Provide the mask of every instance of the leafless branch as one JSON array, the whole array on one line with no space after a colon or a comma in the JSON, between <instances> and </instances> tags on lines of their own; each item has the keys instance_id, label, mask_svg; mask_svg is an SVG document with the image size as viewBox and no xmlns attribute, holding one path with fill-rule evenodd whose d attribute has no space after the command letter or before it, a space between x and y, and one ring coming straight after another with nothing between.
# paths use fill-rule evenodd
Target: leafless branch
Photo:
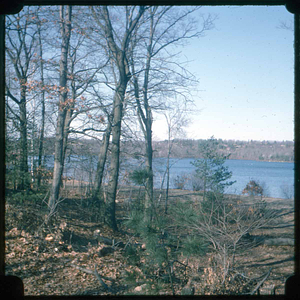
<instances>
[{"instance_id":1,"label":"leafless branch","mask_svg":"<svg viewBox=\"0 0 300 300\"><path fill-rule=\"evenodd\" d=\"M255 293L262 285L269 276L272 270L272 268L270 268L268 272L266 274L262 279L262 280L258 282L254 289L252 290L250 294L252 295L256 294Z\"/></svg>"},{"instance_id":2,"label":"leafless branch","mask_svg":"<svg viewBox=\"0 0 300 300\"><path fill-rule=\"evenodd\" d=\"M94 275L107 292L114 294L113 290L104 282L100 275L97 271L97 267L96 263L93 270L81 267L74 264L71 264L71 266L78 270L79 270L86 273Z\"/></svg>"}]
</instances>

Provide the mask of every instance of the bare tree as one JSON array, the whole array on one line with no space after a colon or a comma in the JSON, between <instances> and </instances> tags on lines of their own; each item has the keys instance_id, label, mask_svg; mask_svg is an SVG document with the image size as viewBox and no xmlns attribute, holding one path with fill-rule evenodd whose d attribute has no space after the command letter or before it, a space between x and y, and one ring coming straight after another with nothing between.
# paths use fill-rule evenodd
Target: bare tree
<instances>
[{"instance_id":1,"label":"bare tree","mask_svg":"<svg viewBox=\"0 0 300 300\"><path fill-rule=\"evenodd\" d=\"M117 187L118 183L119 169L120 142L121 132L121 126L123 114L123 107L126 89L131 76L129 68L128 57L128 53L127 53L133 32L146 8L142 6L137 9L136 7L125 7L126 25L122 36L116 36L116 32L113 27L108 7L101 7L98 9L92 8L92 12L95 20L104 33L107 45L110 51L110 54L116 65L118 70L118 81L115 90L113 102L113 116L112 131L111 154L111 160L109 172L110 176L108 186L108 195L106 205L106 222L112 229L117 230L117 226L115 216L115 204ZM120 41L119 45L116 41Z\"/></svg>"},{"instance_id":2,"label":"bare tree","mask_svg":"<svg viewBox=\"0 0 300 300\"><path fill-rule=\"evenodd\" d=\"M58 199L66 154L68 147L68 142L70 134L76 135L87 135L87 132L93 131L98 132L103 132L103 129L97 129L96 127L103 122L103 117L98 115L94 119L91 114L94 110L96 114L99 109L99 104L89 98L89 91L97 81L96 75L99 71L107 62L102 63L99 59L99 64L95 64L93 60L92 62L94 49L89 50L90 46L89 41L86 36L81 30L80 18L77 18L76 10L73 10L68 6L60 8L61 29L61 36L62 42L61 47L60 70L59 101L57 117L55 159L52 192L49 201L49 206L52 207ZM77 27L72 29L71 23L75 17ZM78 120L76 127L70 125L76 119ZM93 124L90 123L97 117L98 121ZM79 116L83 117L79 121Z\"/></svg>"},{"instance_id":3,"label":"bare tree","mask_svg":"<svg viewBox=\"0 0 300 300\"><path fill-rule=\"evenodd\" d=\"M171 154L174 141L174 140L182 135L185 127L188 125L188 120L187 115L188 111L184 104L180 106L180 102L177 103L178 107L173 110L167 111L163 113L165 117L167 125L168 137L167 155L166 176L166 184L165 209L165 214L167 214L168 208L168 197L169 193L170 175L170 167L171 169L170 160Z\"/></svg>"},{"instance_id":4,"label":"bare tree","mask_svg":"<svg viewBox=\"0 0 300 300\"><path fill-rule=\"evenodd\" d=\"M56 131L55 142L55 151L54 164L53 179L51 193L48 204L51 212L53 210L58 200L61 183L61 178L63 173L64 163L64 157L65 149L64 142L66 142L65 131L65 127L68 109L69 109L67 100L68 90L67 84L68 66L68 55L70 42L71 32L71 28L72 10L71 6L61 6L60 9L61 37L61 52L59 74L60 74L59 87L59 98L58 111Z\"/></svg>"},{"instance_id":5,"label":"bare tree","mask_svg":"<svg viewBox=\"0 0 300 300\"><path fill-rule=\"evenodd\" d=\"M31 79L36 70L36 66L32 61L34 55L36 50L37 33L37 29L35 25L34 11L28 8L16 15L7 16L6 23L6 53L9 60L8 67L12 66L14 74L14 79L18 86L19 96L16 95L16 91L11 82L6 81L6 94L12 102L12 105L7 103L9 111L10 111L17 121L15 123L20 134L20 157L19 168L20 176L19 189L29 188L28 163L28 152L27 129L27 96L32 84ZM13 108L17 105L18 111Z\"/></svg>"},{"instance_id":6,"label":"bare tree","mask_svg":"<svg viewBox=\"0 0 300 300\"><path fill-rule=\"evenodd\" d=\"M132 44L133 48L130 53L130 59L132 71L132 82L138 119L145 141L145 166L148 174L148 178L146 184L145 215L145 219L150 221L153 213L153 172L152 161L153 157L152 138L153 111L170 109L170 99L180 94L186 98L189 93L188 88L195 82L195 78L185 68L183 63L177 63L175 59L177 55L167 50L175 45L182 45L187 41L193 38L202 36L205 31L213 28L213 18L210 16L204 20L201 30L197 30L195 21L190 17L199 7L180 10L174 7L161 7L153 6L148 9L144 16L143 24L136 28L134 41Z\"/></svg>"},{"instance_id":7,"label":"bare tree","mask_svg":"<svg viewBox=\"0 0 300 300\"><path fill-rule=\"evenodd\" d=\"M42 38L42 22L43 21L38 18L37 25L38 31L38 41L39 47L38 51L39 55L38 59L39 63L40 75L41 99L41 117L39 134L38 149L38 162L37 183L37 188L39 188L41 183L41 170L42 166L43 148L44 143L45 127L45 119L46 109L45 98L46 92L45 88L44 67L44 54ZM38 17L38 13L37 16Z\"/></svg>"}]
</instances>

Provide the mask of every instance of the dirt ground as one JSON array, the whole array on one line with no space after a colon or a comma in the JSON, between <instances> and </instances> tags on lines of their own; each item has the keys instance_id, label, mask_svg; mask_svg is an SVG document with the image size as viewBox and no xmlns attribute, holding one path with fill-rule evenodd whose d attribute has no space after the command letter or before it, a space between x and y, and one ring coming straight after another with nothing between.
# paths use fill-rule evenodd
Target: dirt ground
<instances>
[{"instance_id":1,"label":"dirt ground","mask_svg":"<svg viewBox=\"0 0 300 300\"><path fill-rule=\"evenodd\" d=\"M100 240L97 236L107 237L116 242L137 244L141 242L129 232L123 230L121 221L124 216L124 211L128 208L125 201L128 197L129 190L125 189L118 194L117 209L120 232L114 233L102 223L102 219L97 217L97 209L85 206L84 201L78 194L66 199L60 203L58 212L54 219L55 223L45 224L46 206L41 199L34 202L20 203L8 197L6 203L6 274L19 276L23 280L25 288L25 295L104 295L111 294L122 295L143 293L143 275L138 266L130 264L124 254L124 249L117 246L113 252L106 251L107 245ZM247 271L248 276L258 277L271 271L260 290L260 294L284 294L284 282L294 271L294 247L290 245L272 246L263 243L248 250L246 254L238 258ZM252 234L260 241L278 237L293 238L294 227L293 210L293 200L266 198L266 202L281 211L282 216L277 224L256 231ZM175 293L179 294L189 277L198 274L199 280L195 282L195 294L204 294L204 284L208 284L204 278L208 257L190 258L188 268L180 271L180 265L177 266L179 280L175 284ZM184 199L198 197L193 193L186 191L172 190L170 201L178 197ZM171 294L170 284L166 284L164 288L160 290L159 294ZM138 274L134 282L130 282L126 279L130 273ZM181 263L186 263L186 258L182 257ZM102 282L97 275L101 276Z\"/></svg>"}]
</instances>

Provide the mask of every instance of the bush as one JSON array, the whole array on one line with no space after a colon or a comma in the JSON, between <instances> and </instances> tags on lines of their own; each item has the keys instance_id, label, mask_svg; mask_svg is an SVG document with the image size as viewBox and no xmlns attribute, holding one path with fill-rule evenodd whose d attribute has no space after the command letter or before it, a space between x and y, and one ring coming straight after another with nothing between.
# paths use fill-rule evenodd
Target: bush
<instances>
[{"instance_id":1,"label":"bush","mask_svg":"<svg viewBox=\"0 0 300 300\"><path fill-rule=\"evenodd\" d=\"M183 255L188 256L188 257L192 255L201 256L205 255L207 251L208 243L204 242L203 238L198 236L194 236L188 236L187 237L183 242L183 247L182 245L183 251L182 249Z\"/></svg>"},{"instance_id":2,"label":"bush","mask_svg":"<svg viewBox=\"0 0 300 300\"><path fill-rule=\"evenodd\" d=\"M141 186L145 186L147 181L150 177L151 175L148 171L147 169L136 169L138 170L134 170L129 176L130 180L135 184Z\"/></svg>"},{"instance_id":3,"label":"bush","mask_svg":"<svg viewBox=\"0 0 300 300\"><path fill-rule=\"evenodd\" d=\"M131 245L129 245L125 248L124 255L126 258L127 262L131 265L138 265L140 262L140 256L137 250L137 248Z\"/></svg>"},{"instance_id":4,"label":"bush","mask_svg":"<svg viewBox=\"0 0 300 300\"><path fill-rule=\"evenodd\" d=\"M128 249L127 258L128 263L138 264L143 274L144 282L151 285L151 291L147 291L147 293L158 293L160 284L169 283L173 290L173 281L174 275L171 266L171 262L177 259L178 251L175 251L176 245L176 241L174 244L174 240L178 236L174 236L169 232L168 225L168 221L164 214L155 216L157 217L150 222L144 218L143 211L139 211L134 208L129 213L128 218L124 223L125 226L131 229L140 239L142 243L142 247L143 251L138 252L140 255L139 259L136 263L134 256L135 249ZM143 260L142 264L138 263Z\"/></svg>"},{"instance_id":5,"label":"bush","mask_svg":"<svg viewBox=\"0 0 300 300\"><path fill-rule=\"evenodd\" d=\"M248 289L246 282L241 282L237 290L237 282L232 282L237 269L241 274L244 267L243 263L237 258L246 255L249 248L256 246L256 241L248 238L248 236L251 232L264 226L276 217L277 212L266 208L264 201L260 200L252 204L246 205L239 198L233 199L223 194L211 192L208 192L205 200L201 204L196 210L193 204L187 205L185 203L177 206L177 210L173 212L174 218L183 229L189 228L189 238L184 243L182 248L186 248L185 254L190 254L195 253L194 256L202 256L201 252L205 253L207 247L209 251L210 259L205 270L204 279L207 283L207 287L212 288L209 292L229 293L240 293L244 288Z\"/></svg>"},{"instance_id":6,"label":"bush","mask_svg":"<svg viewBox=\"0 0 300 300\"><path fill-rule=\"evenodd\" d=\"M191 183L192 183L192 187L193 191L200 191L204 190L204 181L200 178L198 177L196 173L195 172L192 176Z\"/></svg>"},{"instance_id":7,"label":"bush","mask_svg":"<svg viewBox=\"0 0 300 300\"><path fill-rule=\"evenodd\" d=\"M282 197L286 199L294 199L294 185L282 184L280 187Z\"/></svg>"},{"instance_id":8,"label":"bush","mask_svg":"<svg viewBox=\"0 0 300 300\"><path fill-rule=\"evenodd\" d=\"M243 189L242 194L245 194L251 196L261 196L261 198L264 194L264 189L261 184L257 181L253 180L250 180L249 183L247 183L246 187Z\"/></svg>"},{"instance_id":9,"label":"bush","mask_svg":"<svg viewBox=\"0 0 300 300\"><path fill-rule=\"evenodd\" d=\"M182 175L177 175L176 178L175 177L173 184L174 182L174 187L175 189L179 189L181 190L185 189L185 186L188 180L188 176L185 174L180 174Z\"/></svg>"},{"instance_id":10,"label":"bush","mask_svg":"<svg viewBox=\"0 0 300 300\"><path fill-rule=\"evenodd\" d=\"M38 192L28 189L29 190L12 192L8 194L7 195L7 201L19 205L23 205L27 204L31 205L42 204L42 202L46 194L46 192L44 191Z\"/></svg>"}]
</instances>

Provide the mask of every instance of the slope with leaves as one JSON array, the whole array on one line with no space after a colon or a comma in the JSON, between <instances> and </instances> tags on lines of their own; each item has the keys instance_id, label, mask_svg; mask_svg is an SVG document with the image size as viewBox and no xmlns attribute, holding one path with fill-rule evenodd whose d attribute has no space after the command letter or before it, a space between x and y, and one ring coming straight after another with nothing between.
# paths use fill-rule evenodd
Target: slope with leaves
<instances>
[{"instance_id":1,"label":"slope with leaves","mask_svg":"<svg viewBox=\"0 0 300 300\"><path fill-rule=\"evenodd\" d=\"M259 282L272 266L272 271L264 284L265 294L269 293L267 286L276 286L276 293L283 293L284 281L293 271L293 246L278 246L258 245L237 258L240 265L244 265L248 271L240 274L232 281L226 282L225 291L219 283L220 278L216 276L213 253L200 251L199 239L192 236L189 229L183 230L175 226L176 214L166 215L165 221L156 223L149 235L143 236L145 231L140 233L124 224L124 219L130 216L125 212L130 209L126 203L128 191L120 191L117 206L117 218L120 231L114 232L101 222L99 209L87 199L69 194L69 198L65 198L59 203L60 208L49 224L43 224L47 208L44 199L46 194L29 192L21 195L7 191L6 207L6 274L19 276L24 281L25 295L101 295L114 294L118 295L131 294L174 294L179 295L195 288L195 294L230 293L242 293L248 291L242 288L251 276ZM266 202L282 211L282 220L276 224L252 233L255 238L292 234L293 228L282 223L290 224L292 215L284 213L291 208L286 201L275 203L273 199L267 197ZM195 197L199 197L199 193L171 190L171 206L176 205L177 201L185 202ZM198 201L190 201L195 212L199 205ZM168 261L172 269L172 282L168 273ZM251 201L250 197L242 197L242 201ZM157 250L154 242L164 246ZM229 290L234 285L236 290ZM214 286L214 291L209 287ZM177 251L176 256L172 255ZM162 206L161 211L164 215Z\"/></svg>"}]
</instances>

